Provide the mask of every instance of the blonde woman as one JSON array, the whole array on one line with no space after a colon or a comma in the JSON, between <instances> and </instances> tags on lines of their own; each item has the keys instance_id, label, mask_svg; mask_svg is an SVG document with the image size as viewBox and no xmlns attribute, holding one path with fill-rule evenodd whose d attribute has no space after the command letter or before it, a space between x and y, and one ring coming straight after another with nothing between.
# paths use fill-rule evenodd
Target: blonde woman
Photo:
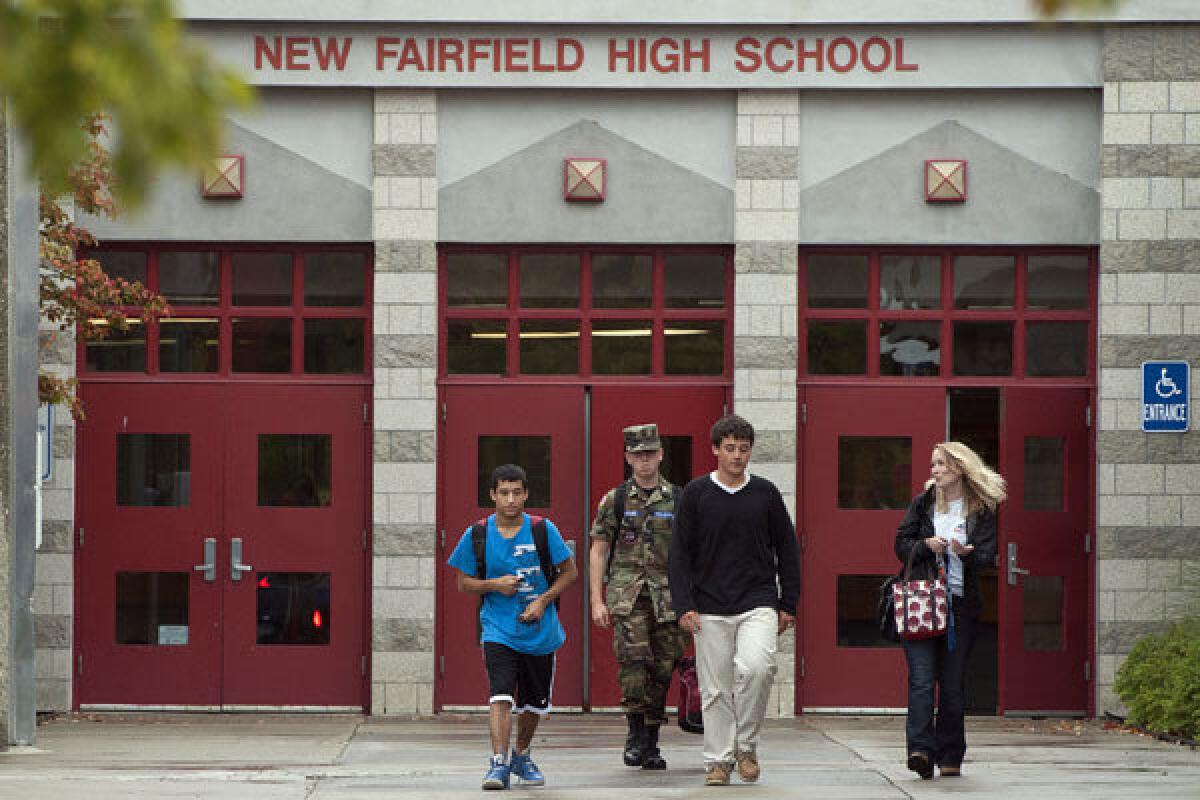
<instances>
[{"instance_id":1,"label":"blonde woman","mask_svg":"<svg viewBox=\"0 0 1200 800\"><path fill-rule=\"evenodd\" d=\"M943 442L934 447L925 491L913 498L897 531L893 547L902 564L913 554L913 577L934 577L940 564L944 565L951 600L952 632L936 638L902 642L908 667L908 711L906 723L907 767L925 779L932 779L936 765L943 777L959 776L966 747L964 724L964 673L982 606L978 570L994 565L997 547L996 508L1006 498L1006 482L962 442Z\"/></svg>"}]
</instances>

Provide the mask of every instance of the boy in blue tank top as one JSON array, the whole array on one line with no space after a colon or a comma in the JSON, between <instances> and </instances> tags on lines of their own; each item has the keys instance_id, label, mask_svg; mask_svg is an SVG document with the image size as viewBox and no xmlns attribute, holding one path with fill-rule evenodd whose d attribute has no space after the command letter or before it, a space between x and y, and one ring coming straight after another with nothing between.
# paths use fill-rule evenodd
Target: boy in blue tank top
<instances>
[{"instance_id":1,"label":"boy in blue tank top","mask_svg":"<svg viewBox=\"0 0 1200 800\"><path fill-rule=\"evenodd\" d=\"M528 495L526 472L520 467L509 463L493 470L490 494L497 512L466 530L447 563L458 571L457 584L460 591L482 596L480 615L483 655L489 683L490 730L493 753L481 788L508 789L511 775L516 775L526 785L544 785L544 777L530 756L530 746L541 717L550 711L555 651L565 642L565 633L559 621L555 601L578 575L570 552L554 524L548 520L533 521L523 508ZM506 762L514 709L518 713L516 746ZM551 583L544 571L546 556L557 572ZM476 536L483 535L482 552L476 551ZM478 575L481 554L486 574ZM538 538L542 538L544 553L539 553Z\"/></svg>"}]
</instances>

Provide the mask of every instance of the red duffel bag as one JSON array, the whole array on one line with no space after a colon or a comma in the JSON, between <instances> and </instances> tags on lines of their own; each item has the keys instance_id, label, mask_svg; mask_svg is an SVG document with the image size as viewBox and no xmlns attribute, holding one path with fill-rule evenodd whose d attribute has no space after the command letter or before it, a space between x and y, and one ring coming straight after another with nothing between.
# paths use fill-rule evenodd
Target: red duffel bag
<instances>
[{"instance_id":1,"label":"red duffel bag","mask_svg":"<svg viewBox=\"0 0 1200 800\"><path fill-rule=\"evenodd\" d=\"M678 706L678 721L681 729L690 733L702 734L704 730L703 725L702 704L701 695L695 661L694 657L689 656L679 659L677 666L679 674Z\"/></svg>"}]
</instances>

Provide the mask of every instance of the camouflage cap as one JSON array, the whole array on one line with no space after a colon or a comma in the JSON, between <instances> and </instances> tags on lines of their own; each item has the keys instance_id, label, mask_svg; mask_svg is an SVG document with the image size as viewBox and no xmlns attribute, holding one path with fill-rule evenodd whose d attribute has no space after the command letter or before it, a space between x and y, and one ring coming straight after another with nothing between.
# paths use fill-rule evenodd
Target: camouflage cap
<instances>
[{"instance_id":1,"label":"camouflage cap","mask_svg":"<svg viewBox=\"0 0 1200 800\"><path fill-rule=\"evenodd\" d=\"M625 452L653 451L662 447L656 424L651 423L630 426L623 429Z\"/></svg>"}]
</instances>

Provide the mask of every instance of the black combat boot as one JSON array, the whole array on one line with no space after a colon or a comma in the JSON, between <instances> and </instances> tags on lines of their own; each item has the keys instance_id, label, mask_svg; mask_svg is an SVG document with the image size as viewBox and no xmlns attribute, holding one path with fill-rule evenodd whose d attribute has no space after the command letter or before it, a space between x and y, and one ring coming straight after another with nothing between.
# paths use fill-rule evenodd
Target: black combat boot
<instances>
[{"instance_id":1,"label":"black combat boot","mask_svg":"<svg viewBox=\"0 0 1200 800\"><path fill-rule=\"evenodd\" d=\"M668 766L658 747L659 725L646 725L645 748L642 768L649 770L665 770Z\"/></svg>"},{"instance_id":2,"label":"black combat boot","mask_svg":"<svg viewBox=\"0 0 1200 800\"><path fill-rule=\"evenodd\" d=\"M646 742L646 730L644 713L630 713L626 715L628 726L628 732L623 755L624 764L631 767L642 766L644 762Z\"/></svg>"}]
</instances>

